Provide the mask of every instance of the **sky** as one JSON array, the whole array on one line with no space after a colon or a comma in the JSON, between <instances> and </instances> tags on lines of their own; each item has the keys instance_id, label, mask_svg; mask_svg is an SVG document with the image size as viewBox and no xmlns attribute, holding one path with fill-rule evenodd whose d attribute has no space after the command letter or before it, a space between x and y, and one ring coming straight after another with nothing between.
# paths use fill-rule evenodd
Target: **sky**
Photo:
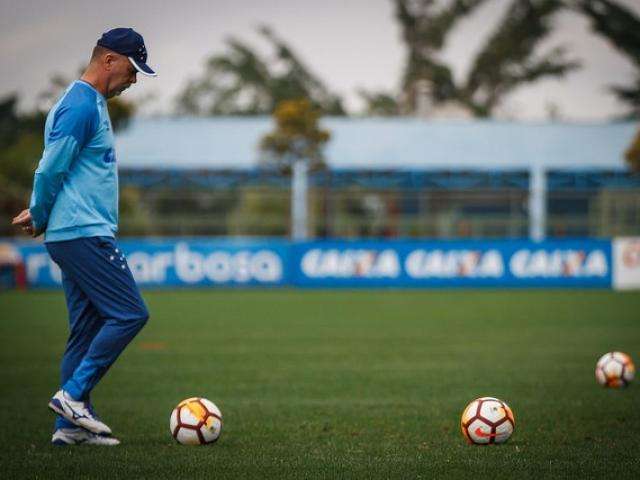
<instances>
[{"instance_id":1,"label":"sky","mask_svg":"<svg viewBox=\"0 0 640 480\"><path fill-rule=\"evenodd\" d=\"M0 98L14 91L20 95L22 109L29 109L35 105L37 94L46 88L52 74L57 73L73 78L82 64L86 62L96 41L105 30L120 26L132 26L144 36L149 56L148 63L158 71L158 78L139 77L138 83L124 94L134 100L146 99L142 114L163 114L171 111L175 97L189 79L199 75L207 57L225 52L225 41L233 36L268 54L268 44L256 32L257 25L268 24L288 43L304 62L331 90L343 96L348 108L356 110L362 106L357 89L397 91L405 59L405 50L391 0L183 0L179 1L145 0L60 0L55 2L38 0L0 0ZM556 32L540 46L541 53L557 45L565 45L584 67L561 80L551 79L521 87L507 97L497 113L499 117L533 121L546 119L552 105L566 121L601 121L623 113L624 108L607 89L607 85L632 83L634 69L630 62L616 51L603 39L591 33L587 19L567 11L556 18ZM464 78L473 58L508 7L509 0L489 0L472 15L460 22L450 36L442 56L452 67L456 79ZM640 0L617 0L635 11L640 16Z\"/></svg>"}]
</instances>

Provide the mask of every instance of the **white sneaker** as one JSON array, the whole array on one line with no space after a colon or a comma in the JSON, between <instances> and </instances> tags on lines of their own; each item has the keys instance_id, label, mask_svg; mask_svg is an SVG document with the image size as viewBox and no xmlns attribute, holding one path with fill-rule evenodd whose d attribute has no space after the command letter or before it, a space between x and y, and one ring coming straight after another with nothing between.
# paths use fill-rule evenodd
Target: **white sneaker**
<instances>
[{"instance_id":1,"label":"white sneaker","mask_svg":"<svg viewBox=\"0 0 640 480\"><path fill-rule=\"evenodd\" d=\"M66 391L59 390L51 399L48 405L51 410L65 418L76 425L99 435L110 435L112 432L110 428L96 417L87 403L82 401L75 401Z\"/></svg>"},{"instance_id":2,"label":"white sneaker","mask_svg":"<svg viewBox=\"0 0 640 480\"><path fill-rule=\"evenodd\" d=\"M120 444L119 440L113 437L95 434L82 428L60 428L55 431L52 436L51 443L55 445L61 446L85 444L88 445L115 446Z\"/></svg>"}]
</instances>

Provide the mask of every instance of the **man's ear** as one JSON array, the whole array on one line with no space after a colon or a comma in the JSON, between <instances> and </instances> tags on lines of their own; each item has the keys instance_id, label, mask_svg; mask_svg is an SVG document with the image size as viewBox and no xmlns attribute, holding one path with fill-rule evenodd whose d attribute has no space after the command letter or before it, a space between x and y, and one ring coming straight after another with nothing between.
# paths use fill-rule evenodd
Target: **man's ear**
<instances>
[{"instance_id":1,"label":"man's ear","mask_svg":"<svg viewBox=\"0 0 640 480\"><path fill-rule=\"evenodd\" d=\"M103 63L104 67L107 71L111 70L116 60L115 54L108 52L104 55L103 59Z\"/></svg>"}]
</instances>

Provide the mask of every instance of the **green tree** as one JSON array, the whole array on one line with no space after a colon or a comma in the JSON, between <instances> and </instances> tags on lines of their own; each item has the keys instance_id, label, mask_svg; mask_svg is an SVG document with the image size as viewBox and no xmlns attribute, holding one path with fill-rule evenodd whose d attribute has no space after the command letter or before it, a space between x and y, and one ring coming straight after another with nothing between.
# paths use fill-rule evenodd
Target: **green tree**
<instances>
[{"instance_id":1,"label":"green tree","mask_svg":"<svg viewBox=\"0 0 640 480\"><path fill-rule=\"evenodd\" d=\"M283 40L278 37L272 29L267 26L261 26L259 31L272 45L276 51L276 62L285 65L285 75L274 76L275 88L275 106L285 100L294 100L298 98L308 98L323 114L332 115L345 115L345 111L342 105L342 98L330 92L320 79L315 76L304 63Z\"/></svg>"},{"instance_id":2,"label":"green tree","mask_svg":"<svg viewBox=\"0 0 640 480\"><path fill-rule=\"evenodd\" d=\"M306 98L324 113L334 115L345 115L341 98L334 94L309 70L288 45L269 28L264 26L259 29L259 33L269 42L275 53L274 58L264 58L246 44L234 38L227 40L228 51L222 54L211 56L206 63L204 72L199 76L188 81L187 85L177 98L177 113L201 115L245 115L270 114L281 101Z\"/></svg>"},{"instance_id":3,"label":"green tree","mask_svg":"<svg viewBox=\"0 0 640 480\"><path fill-rule=\"evenodd\" d=\"M326 167L322 150L330 138L330 133L326 130L319 128L318 121L321 114L306 98L296 100L286 100L278 104L273 114L276 126L274 131L264 136L260 144L260 148L264 153L263 162L265 166L274 167L287 172L290 170L293 161L304 159L308 161L310 170L318 170Z\"/></svg>"},{"instance_id":4,"label":"green tree","mask_svg":"<svg viewBox=\"0 0 640 480\"><path fill-rule=\"evenodd\" d=\"M15 139L19 133L19 120L17 115L16 106L18 99L17 95L10 95L0 100L0 149L3 149L10 145Z\"/></svg>"},{"instance_id":5,"label":"green tree","mask_svg":"<svg viewBox=\"0 0 640 480\"><path fill-rule=\"evenodd\" d=\"M541 55L536 55L536 49L550 33L552 18L563 5L560 0L512 0L503 19L474 60L472 68L467 78L457 85L448 66L437 57L444 46L448 35L457 22L482 4L485 0L454 0L445 4L434 0L394 0L396 5L396 15L401 25L407 50L407 59L402 81L403 106L406 113L414 113L417 108L421 82L428 82L430 99L435 103L453 100L464 106L474 115L480 117L490 116L506 95L521 85L551 76L561 77L580 65L575 61L567 60L565 49L557 47Z\"/></svg>"},{"instance_id":6,"label":"green tree","mask_svg":"<svg viewBox=\"0 0 640 480\"><path fill-rule=\"evenodd\" d=\"M514 89L524 84L534 82L544 77L561 77L580 66L577 61L567 60L565 48L556 47L539 56L535 56L535 50L551 31L551 23L553 16L562 8L562 3L556 0L514 0L511 5L503 21L491 36L483 49L475 59L472 69L464 85L460 90L460 100L471 109L476 116L485 117L490 115L502 99Z\"/></svg>"},{"instance_id":7,"label":"green tree","mask_svg":"<svg viewBox=\"0 0 640 480\"><path fill-rule=\"evenodd\" d=\"M437 102L457 98L456 88L450 68L437 58L438 53L444 46L447 36L458 21L482 4L486 0L454 0L446 5L436 0L395 0L396 8L396 16L402 28L403 37L407 50L407 56L401 83L404 96L405 109L409 112L414 110L417 104L418 82L426 80L431 85L433 99Z\"/></svg>"},{"instance_id":8,"label":"green tree","mask_svg":"<svg viewBox=\"0 0 640 480\"><path fill-rule=\"evenodd\" d=\"M24 208L30 194L33 175L43 145L41 130L45 117L39 113L24 115L17 114L18 95L10 95L0 101L0 192L0 220L6 233L15 233L9 226L10 218Z\"/></svg>"},{"instance_id":9,"label":"green tree","mask_svg":"<svg viewBox=\"0 0 640 480\"><path fill-rule=\"evenodd\" d=\"M616 49L630 60L635 68L635 79L631 85L621 85L611 86L611 89L618 98L628 106L629 110L626 116L630 118L640 118L640 18L633 13L630 9L610 0L568 0L566 5L587 16L591 21L592 30L607 39Z\"/></svg>"},{"instance_id":10,"label":"green tree","mask_svg":"<svg viewBox=\"0 0 640 480\"><path fill-rule=\"evenodd\" d=\"M625 158L631 170L635 172L640 172L640 131L638 131L631 144L625 153Z\"/></svg>"},{"instance_id":11,"label":"green tree","mask_svg":"<svg viewBox=\"0 0 640 480\"><path fill-rule=\"evenodd\" d=\"M400 115L400 105L394 94L387 92L369 92L363 89L362 89L357 92L365 104L365 107L363 113L368 116L395 116Z\"/></svg>"}]
</instances>

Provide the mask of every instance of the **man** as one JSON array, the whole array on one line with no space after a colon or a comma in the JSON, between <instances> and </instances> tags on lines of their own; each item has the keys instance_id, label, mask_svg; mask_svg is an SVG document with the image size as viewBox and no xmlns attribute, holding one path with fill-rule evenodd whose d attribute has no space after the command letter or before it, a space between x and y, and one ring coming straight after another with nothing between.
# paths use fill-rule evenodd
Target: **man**
<instances>
[{"instance_id":1,"label":"man","mask_svg":"<svg viewBox=\"0 0 640 480\"><path fill-rule=\"evenodd\" d=\"M90 402L91 391L124 349L146 323L148 312L121 250L117 246L114 236L117 230L118 206L118 182L113 132L105 100L120 94L134 83L138 72L151 76L157 75L146 63L147 54L142 35L129 28L116 28L103 34L94 49L89 65L79 80L73 82L47 116L45 127L45 148L34 177L34 185L29 209L23 211L13 219L13 223L34 236L45 233L45 245L51 257L61 269L63 286L69 315L70 333L61 365L61 389L50 399L49 408L57 414L52 443L60 445L80 444L115 445L119 443L108 426L97 417Z\"/></svg>"}]
</instances>

